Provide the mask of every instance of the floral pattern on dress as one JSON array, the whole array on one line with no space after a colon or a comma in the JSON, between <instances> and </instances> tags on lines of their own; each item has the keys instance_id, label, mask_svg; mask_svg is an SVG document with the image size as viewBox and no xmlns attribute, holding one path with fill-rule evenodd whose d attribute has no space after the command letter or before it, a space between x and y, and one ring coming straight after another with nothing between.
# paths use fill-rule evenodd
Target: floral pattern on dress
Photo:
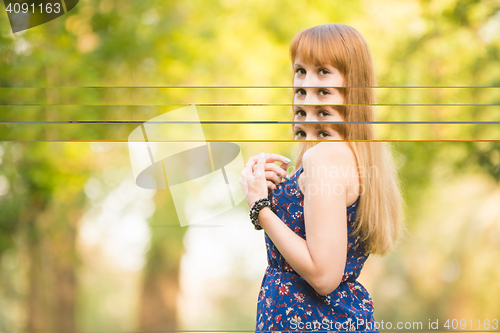
<instances>
[{"instance_id":1,"label":"floral pattern on dress","mask_svg":"<svg viewBox=\"0 0 500 333\"><path fill-rule=\"evenodd\" d=\"M357 207L359 203L359 199L347 209L348 244L346 264L341 283L332 293L322 296L287 263L266 233L265 236L268 264L262 281L257 304L256 331L282 331L286 330L303 331L320 330L327 331L370 331L379 332L374 327L374 320L373 315L374 307L373 302L368 292L357 280L366 260L369 256L360 245L359 237L354 237L350 234L353 230ZM278 187L269 197L275 208L277 216L292 230L302 238L306 240L303 209L304 200L298 184L298 177L303 170L302 166L290 179L282 183Z\"/></svg>"}]
</instances>

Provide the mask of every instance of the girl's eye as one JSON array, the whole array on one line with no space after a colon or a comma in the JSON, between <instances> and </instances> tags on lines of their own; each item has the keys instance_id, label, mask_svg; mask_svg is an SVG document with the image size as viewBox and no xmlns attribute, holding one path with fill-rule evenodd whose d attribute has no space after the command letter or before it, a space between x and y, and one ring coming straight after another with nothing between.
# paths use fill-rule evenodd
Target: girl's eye
<instances>
[{"instance_id":1,"label":"girl's eye","mask_svg":"<svg viewBox=\"0 0 500 333\"><path fill-rule=\"evenodd\" d=\"M296 116L300 117L304 117L306 116L306 112L303 110L297 110L295 113Z\"/></svg>"},{"instance_id":2,"label":"girl's eye","mask_svg":"<svg viewBox=\"0 0 500 333\"><path fill-rule=\"evenodd\" d=\"M327 132L320 132L318 136L324 138L329 136L329 133Z\"/></svg>"},{"instance_id":3,"label":"girl's eye","mask_svg":"<svg viewBox=\"0 0 500 333\"><path fill-rule=\"evenodd\" d=\"M325 117L329 116L330 115L327 111L321 110L320 112L319 110L319 115Z\"/></svg>"},{"instance_id":4,"label":"girl's eye","mask_svg":"<svg viewBox=\"0 0 500 333\"><path fill-rule=\"evenodd\" d=\"M329 71L325 69L320 69L318 73L321 75L324 75L329 74Z\"/></svg>"},{"instance_id":5,"label":"girl's eye","mask_svg":"<svg viewBox=\"0 0 500 333\"><path fill-rule=\"evenodd\" d=\"M319 95L324 96L329 94L329 92L330 91L326 90L323 89L319 91Z\"/></svg>"},{"instance_id":6,"label":"girl's eye","mask_svg":"<svg viewBox=\"0 0 500 333\"><path fill-rule=\"evenodd\" d=\"M296 92L297 95L302 96L306 95L306 91L303 89L297 89Z\"/></svg>"},{"instance_id":7,"label":"girl's eye","mask_svg":"<svg viewBox=\"0 0 500 333\"><path fill-rule=\"evenodd\" d=\"M295 134L296 137L301 138L305 137L306 135L304 131L297 131Z\"/></svg>"},{"instance_id":8,"label":"girl's eye","mask_svg":"<svg viewBox=\"0 0 500 333\"><path fill-rule=\"evenodd\" d=\"M295 72L300 75L306 74L306 73L305 69L301 68L297 68Z\"/></svg>"}]
</instances>

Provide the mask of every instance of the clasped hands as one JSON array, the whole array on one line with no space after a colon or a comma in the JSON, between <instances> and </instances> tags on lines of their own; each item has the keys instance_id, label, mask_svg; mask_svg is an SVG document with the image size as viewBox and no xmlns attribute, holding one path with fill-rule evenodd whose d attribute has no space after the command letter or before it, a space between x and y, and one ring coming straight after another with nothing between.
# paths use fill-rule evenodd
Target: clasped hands
<instances>
[{"instance_id":1,"label":"clasped hands","mask_svg":"<svg viewBox=\"0 0 500 333\"><path fill-rule=\"evenodd\" d=\"M276 190L278 185L286 178L289 178L286 171L289 167L290 159L277 154L269 154L261 153L260 155L254 156L249 159L242 172L239 181L246 198L248 205L251 207L254 202L259 199L268 197L268 193ZM279 166L274 162L282 162Z\"/></svg>"}]
</instances>

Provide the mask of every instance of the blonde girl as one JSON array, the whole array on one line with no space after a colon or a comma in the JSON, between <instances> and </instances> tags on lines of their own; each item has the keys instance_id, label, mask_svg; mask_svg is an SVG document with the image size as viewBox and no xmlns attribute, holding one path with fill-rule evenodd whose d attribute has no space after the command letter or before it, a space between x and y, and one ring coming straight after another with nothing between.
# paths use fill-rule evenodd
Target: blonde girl
<instances>
[{"instance_id":1,"label":"blonde girl","mask_svg":"<svg viewBox=\"0 0 500 333\"><path fill-rule=\"evenodd\" d=\"M262 154L249 160L242 173L240 183L245 192L255 227L264 229L268 259L268 264L258 297L256 331L283 330L331 330L378 331L373 316L374 305L370 295L357 279L369 254L387 254L396 243L402 224L402 200L393 159L385 142L376 142L372 123L341 124L320 124L321 121L370 122L374 120L373 112L375 77L370 53L366 42L360 33L350 26L338 24L326 24L307 29L297 34L291 44L290 51L294 72L294 119L298 121L314 121L314 124L294 124L294 138L301 141L293 175L285 182L275 182L270 175L282 177L281 171L269 170L269 162L280 159L273 155ZM268 194L269 178L276 188Z\"/></svg>"}]
</instances>

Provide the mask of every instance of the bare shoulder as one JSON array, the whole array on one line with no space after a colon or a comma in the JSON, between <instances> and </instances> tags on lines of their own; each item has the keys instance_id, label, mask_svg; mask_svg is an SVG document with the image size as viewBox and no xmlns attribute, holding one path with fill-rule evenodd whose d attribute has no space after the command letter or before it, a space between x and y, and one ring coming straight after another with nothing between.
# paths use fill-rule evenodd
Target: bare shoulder
<instances>
[{"instance_id":1,"label":"bare shoulder","mask_svg":"<svg viewBox=\"0 0 500 333\"><path fill-rule=\"evenodd\" d=\"M303 156L304 171L306 171L308 165L315 165L317 166L326 165L330 166L335 165L341 166L346 165L351 165L355 161L355 157L354 153L347 142L343 141L323 141L306 151Z\"/></svg>"},{"instance_id":2,"label":"bare shoulder","mask_svg":"<svg viewBox=\"0 0 500 333\"><path fill-rule=\"evenodd\" d=\"M303 156L303 172L299 177L299 186L303 194L319 203L329 205L333 202L344 205L346 207L354 203L358 196L356 189L359 183L359 178L356 157L349 143L344 141L324 141L307 150ZM338 198L333 201L330 201L334 198Z\"/></svg>"}]
</instances>

